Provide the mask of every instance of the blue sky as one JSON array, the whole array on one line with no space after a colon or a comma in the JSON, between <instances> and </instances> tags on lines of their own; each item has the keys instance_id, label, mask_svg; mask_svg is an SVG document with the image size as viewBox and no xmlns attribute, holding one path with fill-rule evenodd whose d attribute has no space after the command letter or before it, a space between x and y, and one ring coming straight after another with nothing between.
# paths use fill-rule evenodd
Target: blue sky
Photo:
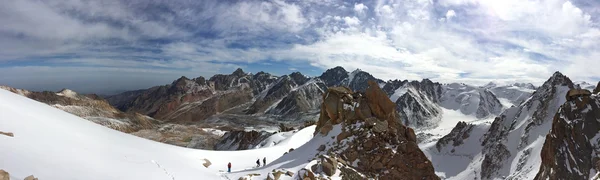
<instances>
[{"instance_id":1,"label":"blue sky","mask_svg":"<svg viewBox=\"0 0 600 180\"><path fill-rule=\"evenodd\" d=\"M426 78L441 82L461 82L481 85L491 81L500 82L530 82L539 85L555 71L560 71L575 80L592 82L600 80L600 32L599 25L600 5L599 1L533 0L405 0L347 1L325 0L287 1L280 0L264 1L225 1L213 0L191 1L134 0L126 1L104 0L74 0L48 1L26 0L14 1L4 0L0 10L0 84L35 90L56 90L68 88L83 92L108 93L166 84L183 75L191 78L199 76L209 77L217 73L229 73L239 67L248 72L264 71L279 75L300 71L305 74L315 76L332 67L341 66L349 70L360 68L382 79L406 79L415 80Z\"/></svg>"}]
</instances>

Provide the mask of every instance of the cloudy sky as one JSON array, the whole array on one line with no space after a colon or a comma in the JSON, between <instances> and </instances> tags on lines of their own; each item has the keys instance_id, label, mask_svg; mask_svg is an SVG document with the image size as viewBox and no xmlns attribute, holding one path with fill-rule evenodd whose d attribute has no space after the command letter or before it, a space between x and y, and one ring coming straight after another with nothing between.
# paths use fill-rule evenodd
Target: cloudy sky
<instances>
[{"instance_id":1,"label":"cloudy sky","mask_svg":"<svg viewBox=\"0 0 600 180\"><path fill-rule=\"evenodd\" d=\"M217 73L229 73L239 67L249 72L265 71L280 75L298 71L314 77L330 67L341 66L349 70L360 68L382 79L416 79L428 78L442 82L462 82L480 85L491 81L502 82L530 82L539 85L555 71L560 71L575 80L593 82L600 80L600 2L593 0L404 0L351 1L319 0L288 1L276 0L266 1L180 0L130 0L126 1L104 0L0 0L0 84L35 90L57 90L64 87L83 92L109 93L117 91L144 88L168 83L183 75L191 78L199 76L209 77Z\"/></svg>"}]
</instances>

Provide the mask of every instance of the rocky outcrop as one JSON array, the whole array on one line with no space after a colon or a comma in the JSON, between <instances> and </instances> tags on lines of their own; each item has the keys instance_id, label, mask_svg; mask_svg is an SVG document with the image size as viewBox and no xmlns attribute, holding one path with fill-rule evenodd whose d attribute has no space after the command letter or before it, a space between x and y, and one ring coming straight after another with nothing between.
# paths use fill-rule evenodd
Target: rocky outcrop
<instances>
[{"instance_id":1,"label":"rocky outcrop","mask_svg":"<svg viewBox=\"0 0 600 180\"><path fill-rule=\"evenodd\" d=\"M553 118L551 131L547 135L541 153L542 160L540 169L535 178L536 180L549 179L590 179L600 171L600 102L600 97L594 95L592 96L584 96L571 99L563 104Z\"/></svg>"},{"instance_id":2,"label":"rocky outcrop","mask_svg":"<svg viewBox=\"0 0 600 180\"><path fill-rule=\"evenodd\" d=\"M254 131L256 130L248 131L240 131L236 130L234 131L230 131L226 133L223 136L220 141L216 142L214 149L217 150L242 150L251 149L260 144L264 140L274 134L264 131Z\"/></svg>"},{"instance_id":3,"label":"rocky outcrop","mask_svg":"<svg viewBox=\"0 0 600 180\"><path fill-rule=\"evenodd\" d=\"M593 94L597 94L600 93L600 82L598 82L598 84L595 89L594 88Z\"/></svg>"},{"instance_id":4,"label":"rocky outcrop","mask_svg":"<svg viewBox=\"0 0 600 180\"><path fill-rule=\"evenodd\" d=\"M452 142L451 146L455 147L463 144L463 141L469 137L474 127L474 125L472 124L468 124L465 122L460 121L462 122L458 122L456 126L452 129L450 133L441 138L436 144L437 151L441 151L441 147L448 146ZM456 150L452 149L451 152L452 153Z\"/></svg>"},{"instance_id":5,"label":"rocky outcrop","mask_svg":"<svg viewBox=\"0 0 600 180\"><path fill-rule=\"evenodd\" d=\"M351 169L367 178L390 179L440 179L434 173L433 166L416 144L416 136L413 130L401 124L394 104L375 81L369 81L365 93L355 93L348 88L341 87L329 88L323 97L324 101L321 107L321 113L314 136L327 136L338 137L332 145L328 145L324 148L315 168L326 175L331 175L341 168ZM341 132L337 134L330 134L334 126L341 126Z\"/></svg>"},{"instance_id":6,"label":"rocky outcrop","mask_svg":"<svg viewBox=\"0 0 600 180\"><path fill-rule=\"evenodd\" d=\"M37 180L39 179L35 177L32 175L28 176L23 180Z\"/></svg>"},{"instance_id":7,"label":"rocky outcrop","mask_svg":"<svg viewBox=\"0 0 600 180\"><path fill-rule=\"evenodd\" d=\"M1 169L0 170L0 180L10 180L10 178L9 173Z\"/></svg>"},{"instance_id":8,"label":"rocky outcrop","mask_svg":"<svg viewBox=\"0 0 600 180\"><path fill-rule=\"evenodd\" d=\"M4 136L14 137L14 134L11 132L4 132L0 131L0 135L6 135Z\"/></svg>"}]
</instances>

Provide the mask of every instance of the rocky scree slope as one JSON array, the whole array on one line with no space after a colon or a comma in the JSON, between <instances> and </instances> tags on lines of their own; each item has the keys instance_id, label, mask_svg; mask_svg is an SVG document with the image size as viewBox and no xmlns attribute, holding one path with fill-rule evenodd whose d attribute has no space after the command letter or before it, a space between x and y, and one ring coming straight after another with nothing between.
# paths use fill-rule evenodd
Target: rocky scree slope
<instances>
[{"instance_id":1,"label":"rocky scree slope","mask_svg":"<svg viewBox=\"0 0 600 180\"><path fill-rule=\"evenodd\" d=\"M416 134L412 129L401 124L394 104L375 81L368 81L368 86L365 93L355 93L347 87L330 87L323 96L323 102L315 133L315 137L321 136L332 137L331 141L320 146L316 155L317 160L310 170L305 169L297 174L312 174L331 176L338 174L344 179L364 179L368 178L387 179L440 179L434 173L433 166L416 144ZM342 129L339 131L332 131L332 129Z\"/></svg>"}]
</instances>

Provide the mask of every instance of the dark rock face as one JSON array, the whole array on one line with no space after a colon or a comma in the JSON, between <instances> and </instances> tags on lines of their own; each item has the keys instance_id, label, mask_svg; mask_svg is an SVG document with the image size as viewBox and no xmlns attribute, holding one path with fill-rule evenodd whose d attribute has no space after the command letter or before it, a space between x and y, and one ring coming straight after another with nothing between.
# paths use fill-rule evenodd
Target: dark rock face
<instances>
[{"instance_id":1,"label":"dark rock face","mask_svg":"<svg viewBox=\"0 0 600 180\"><path fill-rule=\"evenodd\" d=\"M113 104L129 112L138 112L162 120L178 122L194 122L201 121L211 116L229 109L252 101L253 97L264 91L278 78L267 73L260 72L255 75L248 74L239 69L229 75L219 74L214 76L207 80L203 77L198 77L190 80L186 77L182 77L174 81L170 85L158 86L139 92L128 92L111 97Z\"/></svg>"},{"instance_id":2,"label":"dark rock face","mask_svg":"<svg viewBox=\"0 0 600 180\"><path fill-rule=\"evenodd\" d=\"M527 159L536 158L531 148L525 148L533 142L540 136L544 136L549 130L552 117L550 114L557 111L561 105L566 101L564 97L568 90L574 88L574 85L570 79L557 71L553 76L546 81L542 86L538 88L528 100L520 105L509 108L496 118L488 131L484 136L482 142L484 159L482 163L480 176L484 179L491 179L504 176L518 179L533 170L534 164L529 164ZM520 160L514 174L508 174L500 169L505 169L511 166L510 162L516 159ZM509 141L513 142L518 141L517 147L507 145ZM519 139L507 139L511 135L514 137L519 137ZM523 152L519 157L512 153Z\"/></svg>"},{"instance_id":3,"label":"dark rock face","mask_svg":"<svg viewBox=\"0 0 600 180\"><path fill-rule=\"evenodd\" d=\"M463 140L468 138L474 127L474 125L472 124L468 124L462 121L457 123L457 124L451 131L448 135L446 135L439 140L436 144L436 148L440 151L441 147L446 146L452 142L452 146L458 146L462 144L463 144ZM452 152L454 151L453 149Z\"/></svg>"},{"instance_id":4,"label":"dark rock face","mask_svg":"<svg viewBox=\"0 0 600 180\"><path fill-rule=\"evenodd\" d=\"M126 105L130 102L132 101L140 95L144 93L147 90L145 89L139 89L141 90L129 91L125 92L120 94L114 95L107 97L106 98L107 101L112 105L118 109L122 111L127 111L127 109Z\"/></svg>"},{"instance_id":5,"label":"dark rock face","mask_svg":"<svg viewBox=\"0 0 600 180\"><path fill-rule=\"evenodd\" d=\"M326 70L321 76L318 77L325 83L325 85L328 87L332 86L337 85L343 81L343 80L348 78L348 72L343 68L339 66L336 67L331 69Z\"/></svg>"},{"instance_id":6,"label":"dark rock face","mask_svg":"<svg viewBox=\"0 0 600 180\"><path fill-rule=\"evenodd\" d=\"M257 97L255 102L246 110L246 113L249 114L263 113L272 105L289 94L295 87L300 85L294 81L291 77L286 75L286 76L281 77L279 81L274 84L271 88L267 90L266 94L262 94Z\"/></svg>"},{"instance_id":7,"label":"dark rock face","mask_svg":"<svg viewBox=\"0 0 600 180\"><path fill-rule=\"evenodd\" d=\"M442 86L438 83L434 83L426 79L420 82L414 80L406 85L402 88L406 88L406 93L398 98L395 103L396 105L396 109L399 113L404 125L417 128L420 127L428 127L435 126L441 118L442 110L438 104L442 93Z\"/></svg>"},{"instance_id":8,"label":"dark rock face","mask_svg":"<svg viewBox=\"0 0 600 180\"><path fill-rule=\"evenodd\" d=\"M600 173L600 167L596 166L600 159L598 152L600 152L600 97L595 95L576 98L565 103L561 107L555 115L552 124L552 128L550 132L547 136L543 146L541 155L542 159L542 164L535 178L536 180L549 179L589 179L596 174L590 174L590 170Z\"/></svg>"},{"instance_id":9,"label":"dark rock face","mask_svg":"<svg viewBox=\"0 0 600 180\"><path fill-rule=\"evenodd\" d=\"M320 105L322 101L322 95L326 88L322 82L312 83L303 85L290 93L281 100L275 107L271 109L266 112L268 114L278 115L286 117L291 116L296 116L318 111Z\"/></svg>"},{"instance_id":10,"label":"dark rock face","mask_svg":"<svg viewBox=\"0 0 600 180\"><path fill-rule=\"evenodd\" d=\"M396 106L380 88L376 81L368 81L368 86L365 93L354 93L347 87L335 87L329 88L324 96L323 104L321 106L321 114L316 128L315 135L338 137L332 145L323 148L326 155L321 156L321 160L317 163L320 168L314 168L329 171L323 173L327 175L335 173L335 169L342 169L346 172L354 171L354 176L363 178L394 179L440 179L435 174L431 163L419 148L416 142L416 136L413 130L401 124L395 109ZM332 127L341 123L342 130L340 134L331 134Z\"/></svg>"},{"instance_id":11,"label":"dark rock face","mask_svg":"<svg viewBox=\"0 0 600 180\"><path fill-rule=\"evenodd\" d=\"M593 93L596 94L600 93L600 82L598 82L598 84L594 90Z\"/></svg>"},{"instance_id":12,"label":"dark rock face","mask_svg":"<svg viewBox=\"0 0 600 180\"><path fill-rule=\"evenodd\" d=\"M225 133L219 142L217 142L214 148L216 150L243 150L250 149L261 143L264 140L273 134L263 131L252 131L232 131Z\"/></svg>"}]
</instances>

